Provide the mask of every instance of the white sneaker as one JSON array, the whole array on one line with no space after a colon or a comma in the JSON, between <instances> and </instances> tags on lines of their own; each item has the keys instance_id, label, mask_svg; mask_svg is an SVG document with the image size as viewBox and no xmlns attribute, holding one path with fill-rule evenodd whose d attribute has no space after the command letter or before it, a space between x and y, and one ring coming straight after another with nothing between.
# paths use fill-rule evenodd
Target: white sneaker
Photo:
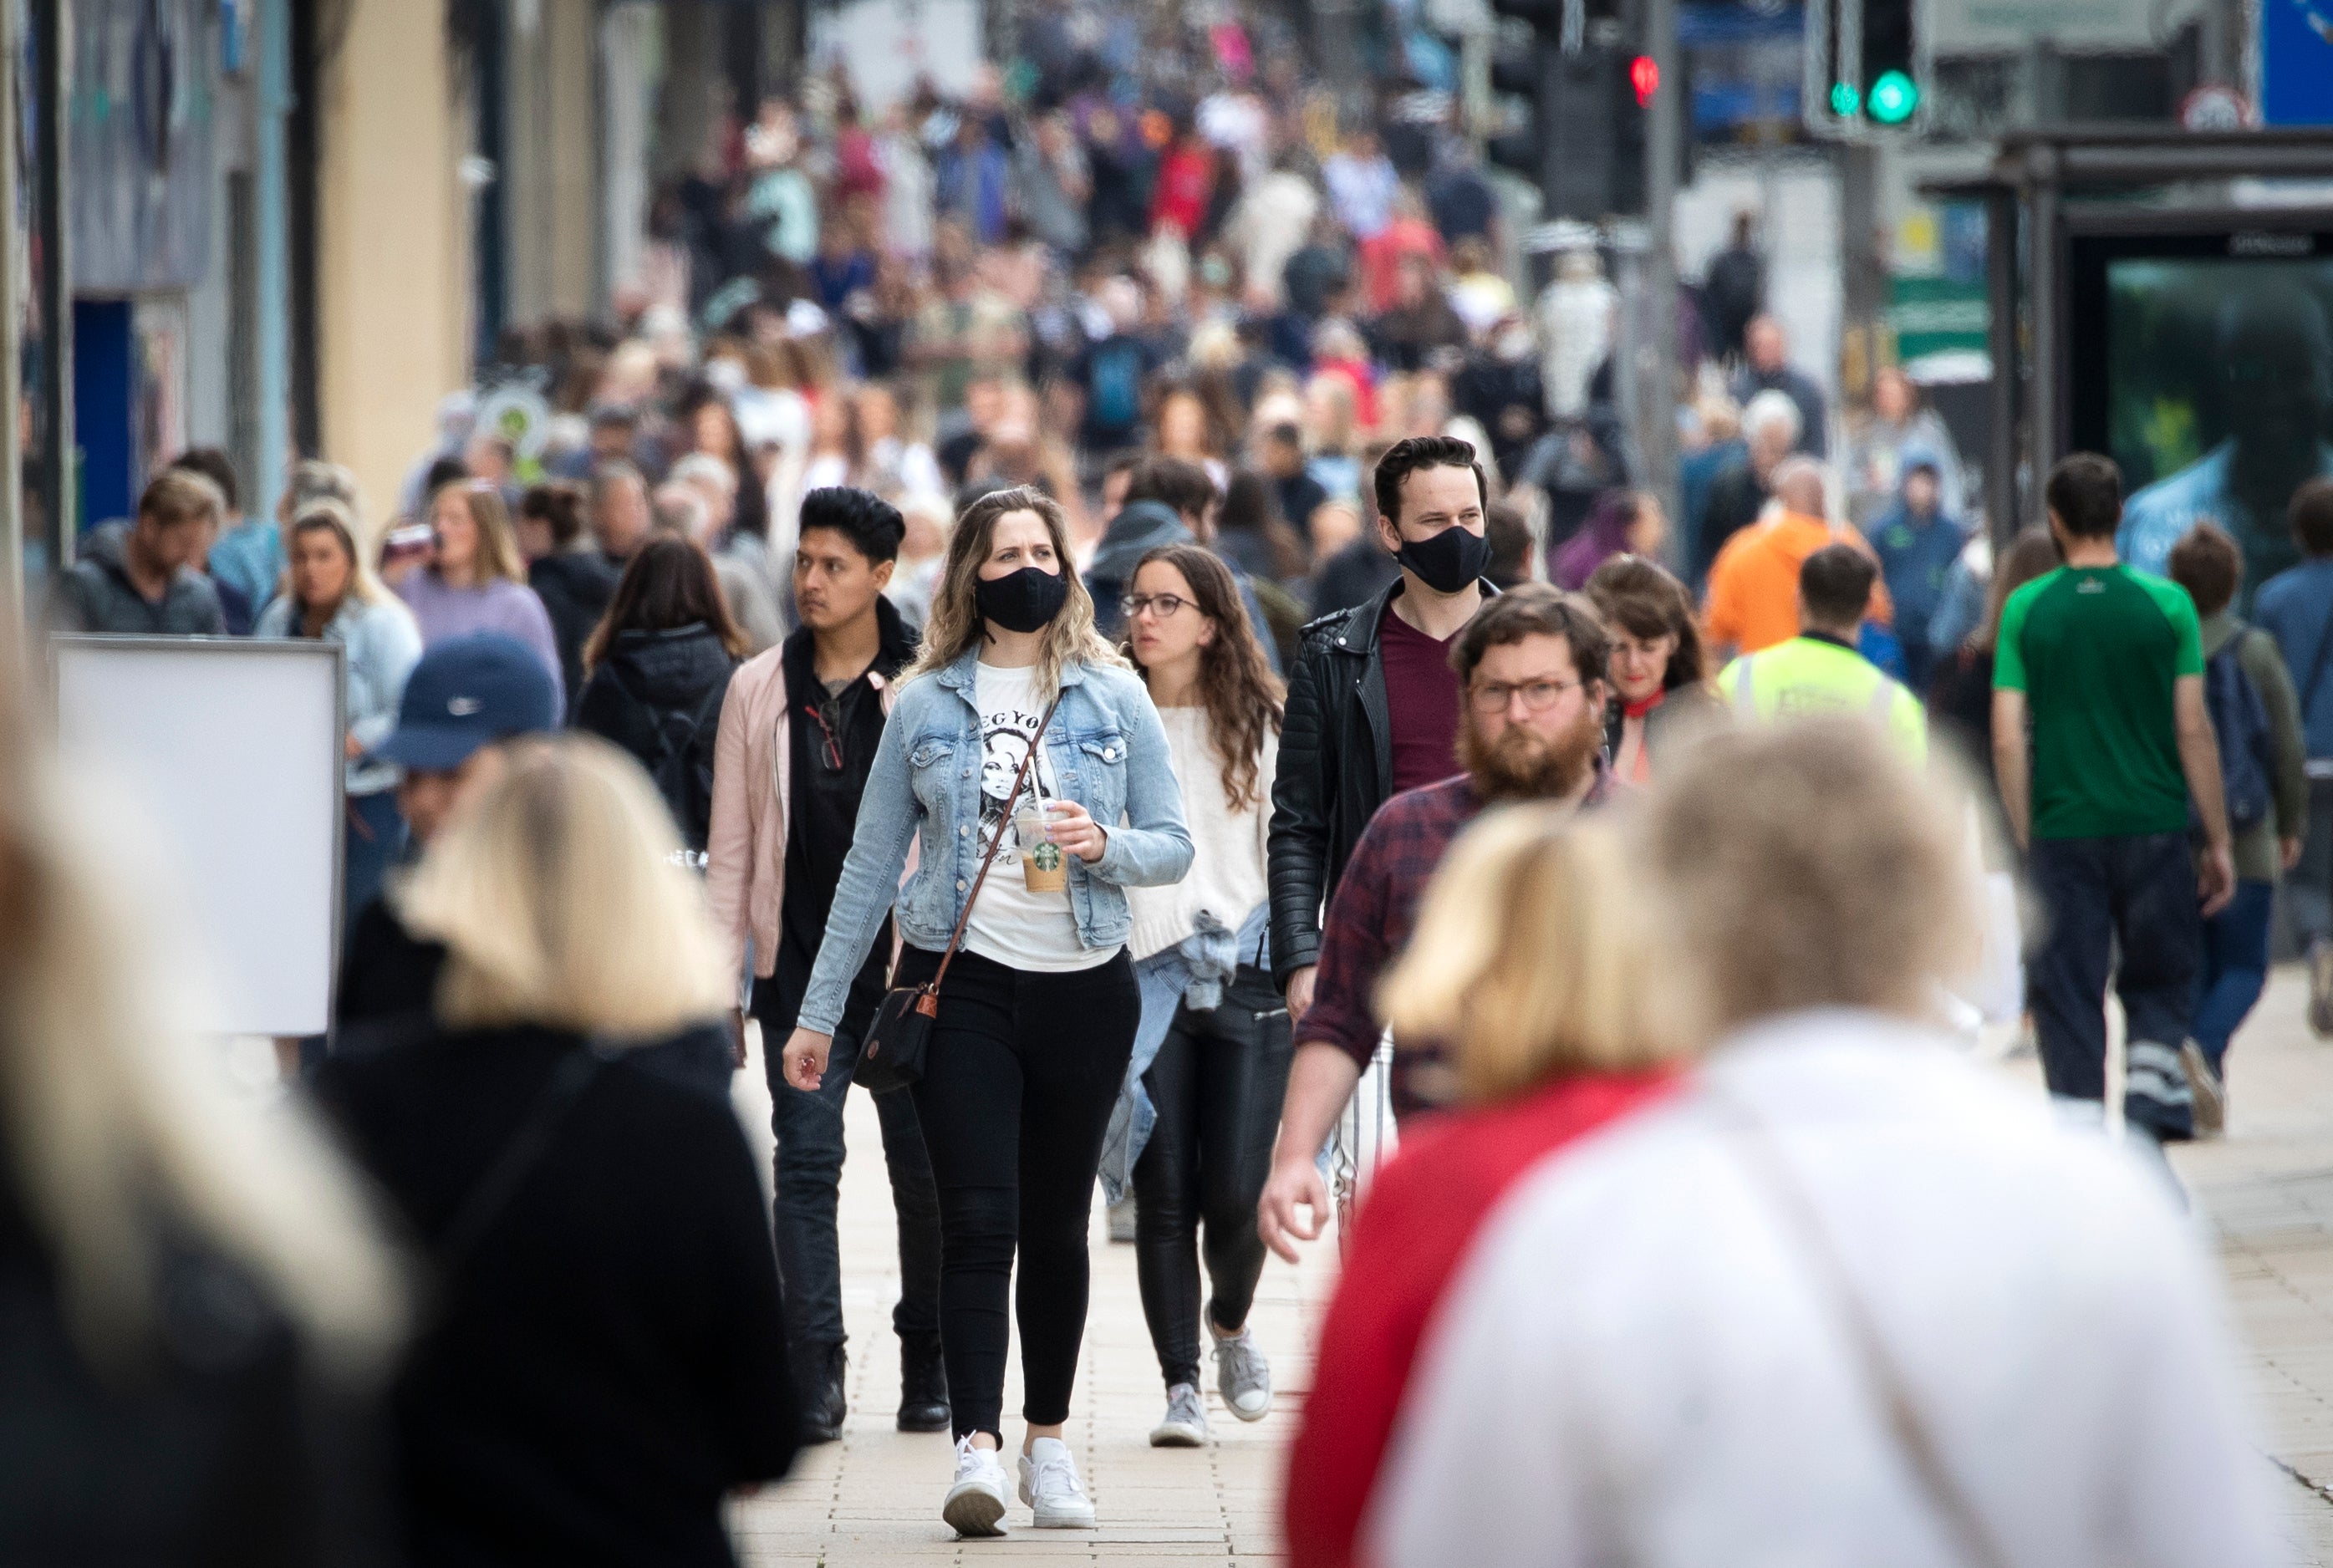
<instances>
[{"instance_id":1,"label":"white sneaker","mask_svg":"<svg viewBox=\"0 0 2333 1568\"><path fill-rule=\"evenodd\" d=\"M1033 1525L1039 1528L1092 1528L1096 1523L1095 1509L1084 1492L1071 1453L1061 1439L1042 1438L1035 1439L1030 1452L1019 1457L1019 1496L1033 1509Z\"/></svg>"},{"instance_id":2,"label":"white sneaker","mask_svg":"<svg viewBox=\"0 0 2333 1568\"><path fill-rule=\"evenodd\" d=\"M2190 1038L2181 1045L2181 1062L2191 1090L2194 1103L2193 1130L2197 1140L2210 1140L2224 1135L2226 1098L2223 1082L2210 1065L2197 1043Z\"/></svg>"},{"instance_id":3,"label":"white sneaker","mask_svg":"<svg viewBox=\"0 0 2333 1568\"><path fill-rule=\"evenodd\" d=\"M956 1444L956 1478L944 1499L942 1519L963 1537L993 1537L1005 1534L1003 1518L1007 1504L1006 1477L997 1451L974 1446L969 1435Z\"/></svg>"},{"instance_id":4,"label":"white sneaker","mask_svg":"<svg viewBox=\"0 0 2333 1568\"><path fill-rule=\"evenodd\" d=\"M1249 1332L1243 1329L1236 1334L1222 1334L1210 1322L1209 1328L1215 1342L1213 1353L1217 1363L1219 1393L1231 1412L1243 1421L1257 1422L1269 1414L1272 1400L1269 1363Z\"/></svg>"},{"instance_id":5,"label":"white sneaker","mask_svg":"<svg viewBox=\"0 0 2333 1568\"><path fill-rule=\"evenodd\" d=\"M1210 1436L1200 1392L1195 1384L1178 1383L1168 1390L1166 1419L1149 1434L1150 1446L1161 1448L1204 1448Z\"/></svg>"}]
</instances>

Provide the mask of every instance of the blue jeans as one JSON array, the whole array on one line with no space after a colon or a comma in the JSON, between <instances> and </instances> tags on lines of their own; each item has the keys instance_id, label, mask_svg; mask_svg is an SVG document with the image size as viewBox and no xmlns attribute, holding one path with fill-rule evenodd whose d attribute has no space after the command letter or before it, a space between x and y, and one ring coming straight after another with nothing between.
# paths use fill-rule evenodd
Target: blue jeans
<instances>
[{"instance_id":1,"label":"blue jeans","mask_svg":"<svg viewBox=\"0 0 2333 1568\"><path fill-rule=\"evenodd\" d=\"M2203 922L2201 972L2191 1034L2215 1073L2220 1071L2233 1034L2256 1003L2265 986L2269 957L2270 926L2275 885L2270 880L2240 880L2229 905Z\"/></svg>"},{"instance_id":2,"label":"blue jeans","mask_svg":"<svg viewBox=\"0 0 2333 1568\"><path fill-rule=\"evenodd\" d=\"M2185 833L2179 833L2033 841L2028 860L2031 884L2046 908L2046 929L2028 965L2028 994L2048 1088L2054 1096L2096 1101L2104 1100L2107 1035L2104 1003L2110 970L2127 1023L2126 1119L2142 1124L2161 1140L2192 1136L2193 1101L2177 1053L2191 1033L2203 936L2194 869Z\"/></svg>"},{"instance_id":3,"label":"blue jeans","mask_svg":"<svg viewBox=\"0 0 2333 1568\"><path fill-rule=\"evenodd\" d=\"M820 1090L805 1092L783 1082L780 1054L784 1034L765 1033L765 1053L776 1141L774 1232L792 1344L798 1349L835 1346L845 1342L837 1225L839 1183L845 1155L843 1110L859 1055L859 1030L847 1024L836 1035ZM893 1313L893 1328L904 1342L936 1342L939 1332L940 1228L938 1198L914 1099L901 1092L874 1096L897 1217L902 1295Z\"/></svg>"},{"instance_id":4,"label":"blue jeans","mask_svg":"<svg viewBox=\"0 0 2333 1568\"><path fill-rule=\"evenodd\" d=\"M348 819L345 824L343 868L344 929L354 923L356 917L379 890L387 870L402 857L408 832L398 808L395 789L347 796Z\"/></svg>"}]
</instances>

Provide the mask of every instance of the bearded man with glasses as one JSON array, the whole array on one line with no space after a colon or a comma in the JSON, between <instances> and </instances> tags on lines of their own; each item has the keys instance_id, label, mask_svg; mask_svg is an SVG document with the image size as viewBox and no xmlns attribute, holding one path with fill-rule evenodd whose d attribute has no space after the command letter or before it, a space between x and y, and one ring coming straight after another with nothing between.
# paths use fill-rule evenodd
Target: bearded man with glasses
<instances>
[{"instance_id":1,"label":"bearded man with glasses","mask_svg":"<svg viewBox=\"0 0 2333 1568\"><path fill-rule=\"evenodd\" d=\"M1407 943L1425 890L1453 841L1481 813L1501 803L1527 801L1578 808L1601 803L1611 789L1600 746L1607 713L1608 632L1586 597L1528 583L1486 602L1458 636L1450 659L1463 696L1456 750L1463 774L1394 795L1377 811L1356 845L1328 908L1312 1005L1297 1024L1296 1060L1269 1179L1259 1207L1259 1233L1284 1258L1296 1261L1296 1241L1315 1239L1328 1211L1330 1198L1314 1159L1377 1046L1380 1033L1370 1001L1381 975ZM1442 1103L1444 1073L1435 1044L1396 1038L1392 1086L1396 1117Z\"/></svg>"}]
</instances>

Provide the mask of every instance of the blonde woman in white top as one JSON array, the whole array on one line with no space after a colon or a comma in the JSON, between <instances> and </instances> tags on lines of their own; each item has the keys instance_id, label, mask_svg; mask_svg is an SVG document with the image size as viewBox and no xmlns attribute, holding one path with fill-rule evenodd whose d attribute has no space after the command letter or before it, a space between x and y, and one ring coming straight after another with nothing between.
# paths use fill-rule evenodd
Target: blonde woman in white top
<instances>
[{"instance_id":1,"label":"blonde woman in white top","mask_svg":"<svg viewBox=\"0 0 2333 1568\"><path fill-rule=\"evenodd\" d=\"M1138 1208L1136 1242L1141 1297L1169 1398L1166 1418L1150 1436L1154 1447L1200 1446L1208 1435L1199 1380L1201 1230L1212 1294L1205 1315L1224 1407L1242 1420L1261 1420L1272 1406L1269 1368L1245 1325L1265 1255L1255 1227L1256 1205L1269 1166L1291 1056L1291 1024L1264 953L1266 824L1282 712L1282 686L1269 669L1230 571L1215 555L1193 544L1152 550L1138 563L1122 604L1129 653L1147 683L1166 730L1195 854L1188 875L1175 886L1129 890L1134 924L1128 946L1143 991L1143 1022L1102 1177L1114 1196L1129 1177Z\"/></svg>"}]
</instances>

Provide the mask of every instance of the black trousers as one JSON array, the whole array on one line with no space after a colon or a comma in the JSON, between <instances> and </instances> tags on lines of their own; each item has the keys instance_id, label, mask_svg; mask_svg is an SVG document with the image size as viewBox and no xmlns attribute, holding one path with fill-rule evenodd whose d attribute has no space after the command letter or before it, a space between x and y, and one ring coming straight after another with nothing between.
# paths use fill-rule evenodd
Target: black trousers
<instances>
[{"instance_id":1,"label":"black trousers","mask_svg":"<svg viewBox=\"0 0 2333 1568\"><path fill-rule=\"evenodd\" d=\"M1065 974L1022 971L960 949L943 984L924 1075L913 1091L941 1203L941 1334L957 1438L982 1430L999 1436L1009 1334L1006 1303L1018 1253L1017 1313L1024 1386L1023 1419L1033 1425L1061 1424L1068 1417L1089 1303L1090 1208L1108 1121L1129 1060L1141 1004L1130 961L1122 951L1097 967ZM920 985L937 969L938 955L909 947L903 953L895 985Z\"/></svg>"},{"instance_id":2,"label":"black trousers","mask_svg":"<svg viewBox=\"0 0 2333 1568\"><path fill-rule=\"evenodd\" d=\"M2192 1135L2193 1100L2177 1053L2192 1029L2203 937L2193 854L2184 833L2034 841L2027 860L2031 884L2045 907L2049 925L2028 961L2028 996L2048 1089L2059 1098L2103 1101L2107 1040L2104 1005L2110 975L2123 1006L2126 1023L2125 1115L2165 1140Z\"/></svg>"},{"instance_id":3,"label":"black trousers","mask_svg":"<svg viewBox=\"0 0 2333 1568\"><path fill-rule=\"evenodd\" d=\"M1290 1070L1292 1038L1289 1014L1269 974L1243 965L1214 1010L1179 1009L1144 1080L1157 1117L1132 1174L1138 1217L1137 1257L1142 1303L1166 1384L1197 1383L1199 1375L1200 1232L1204 1225L1205 1268L1214 1289L1207 1314L1218 1329L1244 1325L1266 1256L1255 1224Z\"/></svg>"},{"instance_id":4,"label":"black trousers","mask_svg":"<svg viewBox=\"0 0 2333 1568\"><path fill-rule=\"evenodd\" d=\"M813 1353L845 1342L837 1218L840 1180L846 1156L843 1112L860 1051L864 1019L847 1015L834 1040L821 1089L806 1092L783 1082L781 1050L785 1035L765 1029L764 1046L775 1139L773 1227L797 1366L816 1376L823 1361ZM902 1293L891 1321L903 1344L928 1343L938 1332L939 1217L931 1169L912 1098L905 1091L873 1096L897 1220Z\"/></svg>"}]
</instances>

